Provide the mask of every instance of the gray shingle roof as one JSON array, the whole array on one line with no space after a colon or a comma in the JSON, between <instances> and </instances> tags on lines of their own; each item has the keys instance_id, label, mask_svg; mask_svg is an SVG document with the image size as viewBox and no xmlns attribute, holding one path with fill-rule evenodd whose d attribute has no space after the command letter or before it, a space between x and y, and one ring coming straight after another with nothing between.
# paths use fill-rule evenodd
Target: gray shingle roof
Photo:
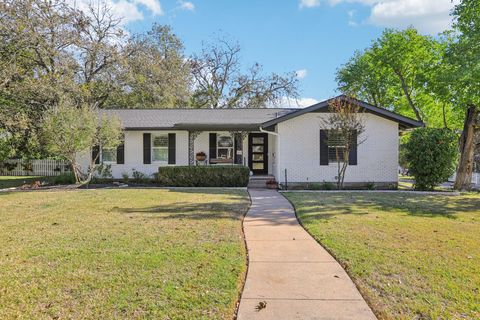
<instances>
[{"instance_id":1,"label":"gray shingle roof","mask_svg":"<svg viewBox=\"0 0 480 320\"><path fill-rule=\"evenodd\" d=\"M128 130L165 129L197 129L205 128L228 129L241 129L246 128L250 129L257 128L263 123L292 112L299 109L269 108L264 109L112 109L102 110L103 113L109 116L117 116L121 121L124 128Z\"/></svg>"},{"instance_id":2,"label":"gray shingle roof","mask_svg":"<svg viewBox=\"0 0 480 320\"><path fill-rule=\"evenodd\" d=\"M252 130L258 129L261 127L269 129L276 124L310 112L327 111L331 98L303 109L281 108L247 109L109 109L100 111L109 116L116 116L120 118L123 126L126 130L161 130L176 129L183 130L187 129L192 130L241 130L245 129ZM357 104L366 110L366 111L399 123L402 129L418 127L424 125L422 122L406 117L400 115L382 108L376 107L365 102L351 98L348 98L352 102ZM348 99L343 94L333 99Z\"/></svg>"}]
</instances>

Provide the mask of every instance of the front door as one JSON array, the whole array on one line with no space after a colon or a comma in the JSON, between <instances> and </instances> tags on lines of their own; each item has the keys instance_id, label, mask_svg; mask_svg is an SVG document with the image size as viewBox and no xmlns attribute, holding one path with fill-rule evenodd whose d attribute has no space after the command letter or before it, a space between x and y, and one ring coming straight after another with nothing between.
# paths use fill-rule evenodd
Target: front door
<instances>
[{"instance_id":1,"label":"front door","mask_svg":"<svg viewBox=\"0 0 480 320\"><path fill-rule=\"evenodd\" d=\"M249 160L249 166L253 174L257 174L261 175L264 174L268 174L268 135L265 133L249 133L249 150L248 154Z\"/></svg>"}]
</instances>

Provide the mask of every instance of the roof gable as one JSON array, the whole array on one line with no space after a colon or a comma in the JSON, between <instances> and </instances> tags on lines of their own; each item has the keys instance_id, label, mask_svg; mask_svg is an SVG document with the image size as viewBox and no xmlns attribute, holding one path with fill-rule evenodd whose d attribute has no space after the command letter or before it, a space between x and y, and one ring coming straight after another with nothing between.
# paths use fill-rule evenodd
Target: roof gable
<instances>
[{"instance_id":1,"label":"roof gable","mask_svg":"<svg viewBox=\"0 0 480 320\"><path fill-rule=\"evenodd\" d=\"M398 114L394 112L381 108L377 107L365 102L352 98L350 98L344 95L339 96L323 101L306 108L297 110L284 115L274 119L267 121L263 123L262 127L266 128L270 127L279 123L299 116L307 113L325 110L327 110L331 101L335 99L340 99L344 100L349 99L354 103L366 110L368 112L387 119L397 122L403 129L410 128L420 127L424 126L424 123Z\"/></svg>"}]
</instances>

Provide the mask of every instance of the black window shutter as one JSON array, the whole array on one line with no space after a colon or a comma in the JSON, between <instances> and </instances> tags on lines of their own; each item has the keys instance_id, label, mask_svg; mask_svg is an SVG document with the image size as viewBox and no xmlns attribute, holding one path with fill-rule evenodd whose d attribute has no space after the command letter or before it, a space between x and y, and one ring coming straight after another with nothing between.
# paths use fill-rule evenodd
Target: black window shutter
<instances>
[{"instance_id":1,"label":"black window shutter","mask_svg":"<svg viewBox=\"0 0 480 320\"><path fill-rule=\"evenodd\" d=\"M99 164L100 162L100 158L99 154L100 152L100 148L97 144L97 146L93 146L92 149L92 160L96 159L95 160L95 164Z\"/></svg>"},{"instance_id":2,"label":"black window shutter","mask_svg":"<svg viewBox=\"0 0 480 320\"><path fill-rule=\"evenodd\" d=\"M210 133L209 136L209 160L216 159L217 157L216 153L217 135L216 133Z\"/></svg>"},{"instance_id":3,"label":"black window shutter","mask_svg":"<svg viewBox=\"0 0 480 320\"><path fill-rule=\"evenodd\" d=\"M124 164L125 162L124 158L126 157L124 156L125 152L124 143L123 143L118 146L117 147L117 164Z\"/></svg>"},{"instance_id":4,"label":"black window shutter","mask_svg":"<svg viewBox=\"0 0 480 320\"><path fill-rule=\"evenodd\" d=\"M242 143L241 136L240 134L236 134L234 139L235 151L234 149L235 164L242 164L243 155L241 154L237 154L237 151L242 151L243 148Z\"/></svg>"},{"instance_id":5,"label":"black window shutter","mask_svg":"<svg viewBox=\"0 0 480 320\"><path fill-rule=\"evenodd\" d=\"M357 165L357 132L355 129L352 133L352 141L350 150L349 155L349 165Z\"/></svg>"},{"instance_id":6,"label":"black window shutter","mask_svg":"<svg viewBox=\"0 0 480 320\"><path fill-rule=\"evenodd\" d=\"M168 136L168 164L175 164L176 162L176 134L174 133L169 133Z\"/></svg>"},{"instance_id":7,"label":"black window shutter","mask_svg":"<svg viewBox=\"0 0 480 320\"><path fill-rule=\"evenodd\" d=\"M320 130L320 165L327 165L329 164L328 153L328 142L327 144L328 136L328 130Z\"/></svg>"},{"instance_id":8,"label":"black window shutter","mask_svg":"<svg viewBox=\"0 0 480 320\"><path fill-rule=\"evenodd\" d=\"M143 136L143 163L146 164L151 164L151 134L149 133L144 133Z\"/></svg>"}]
</instances>

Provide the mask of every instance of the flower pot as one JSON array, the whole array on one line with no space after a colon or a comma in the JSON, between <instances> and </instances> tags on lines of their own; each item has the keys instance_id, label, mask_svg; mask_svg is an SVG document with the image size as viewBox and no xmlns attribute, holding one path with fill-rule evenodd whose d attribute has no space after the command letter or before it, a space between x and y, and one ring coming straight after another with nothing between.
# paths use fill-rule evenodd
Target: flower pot
<instances>
[{"instance_id":1,"label":"flower pot","mask_svg":"<svg viewBox=\"0 0 480 320\"><path fill-rule=\"evenodd\" d=\"M206 156L197 155L196 158L197 161L205 161L206 160Z\"/></svg>"},{"instance_id":2,"label":"flower pot","mask_svg":"<svg viewBox=\"0 0 480 320\"><path fill-rule=\"evenodd\" d=\"M274 183L276 184L269 183L271 184L266 184L268 190L269 189L278 189L278 184Z\"/></svg>"}]
</instances>

